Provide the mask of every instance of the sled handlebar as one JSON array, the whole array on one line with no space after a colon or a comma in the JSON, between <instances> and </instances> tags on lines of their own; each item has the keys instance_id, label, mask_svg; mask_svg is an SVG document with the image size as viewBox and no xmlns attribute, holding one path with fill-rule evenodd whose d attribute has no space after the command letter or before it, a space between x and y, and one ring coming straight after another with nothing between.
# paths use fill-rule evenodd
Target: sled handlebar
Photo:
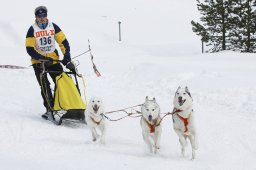
<instances>
[{"instance_id":1,"label":"sled handlebar","mask_svg":"<svg viewBox=\"0 0 256 170\"><path fill-rule=\"evenodd\" d=\"M53 73L60 74L63 72L61 71L46 71L45 68L44 63L50 60L39 60L43 62L42 66L43 64L43 72L48 73ZM68 74L72 74L78 76L78 77L82 77L82 75L76 72L74 72L68 71L70 72L65 71L64 72ZM62 60L51 60L57 62L61 62L62 64Z\"/></svg>"},{"instance_id":2,"label":"sled handlebar","mask_svg":"<svg viewBox=\"0 0 256 170\"><path fill-rule=\"evenodd\" d=\"M60 74L64 72L67 74L71 74L75 75L79 77L82 77L82 75L75 72L76 73L69 71L44 71L44 73L53 73Z\"/></svg>"}]
</instances>

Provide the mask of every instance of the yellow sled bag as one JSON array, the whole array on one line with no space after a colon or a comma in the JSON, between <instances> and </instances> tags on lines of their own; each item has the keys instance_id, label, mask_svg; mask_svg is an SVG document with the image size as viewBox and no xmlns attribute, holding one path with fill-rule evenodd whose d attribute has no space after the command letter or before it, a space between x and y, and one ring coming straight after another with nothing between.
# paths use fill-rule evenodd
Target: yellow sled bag
<instances>
[{"instance_id":1,"label":"yellow sled bag","mask_svg":"<svg viewBox=\"0 0 256 170\"><path fill-rule=\"evenodd\" d=\"M77 88L72 78L68 76L64 71L62 74L56 77L56 88L54 100L54 108L53 108L55 111L60 110L65 110L82 109L86 109L86 105L83 101Z\"/></svg>"}]
</instances>

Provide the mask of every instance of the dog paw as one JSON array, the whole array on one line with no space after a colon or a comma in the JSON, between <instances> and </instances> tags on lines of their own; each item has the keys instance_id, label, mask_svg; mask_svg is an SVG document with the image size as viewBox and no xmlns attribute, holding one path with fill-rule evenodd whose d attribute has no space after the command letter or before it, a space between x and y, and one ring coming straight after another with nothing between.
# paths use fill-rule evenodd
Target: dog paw
<instances>
[{"instance_id":1,"label":"dog paw","mask_svg":"<svg viewBox=\"0 0 256 170\"><path fill-rule=\"evenodd\" d=\"M158 154L159 153L159 149L155 149L154 152L154 154Z\"/></svg>"}]
</instances>

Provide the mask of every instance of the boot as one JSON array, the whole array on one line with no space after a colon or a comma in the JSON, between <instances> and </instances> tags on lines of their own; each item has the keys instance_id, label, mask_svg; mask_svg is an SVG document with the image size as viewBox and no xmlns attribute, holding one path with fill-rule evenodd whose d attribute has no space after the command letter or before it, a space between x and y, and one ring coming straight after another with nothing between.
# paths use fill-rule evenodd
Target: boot
<instances>
[{"instance_id":1,"label":"boot","mask_svg":"<svg viewBox=\"0 0 256 170\"><path fill-rule=\"evenodd\" d=\"M45 112L42 116L42 118L46 120L50 118L52 118L52 111L49 110Z\"/></svg>"}]
</instances>

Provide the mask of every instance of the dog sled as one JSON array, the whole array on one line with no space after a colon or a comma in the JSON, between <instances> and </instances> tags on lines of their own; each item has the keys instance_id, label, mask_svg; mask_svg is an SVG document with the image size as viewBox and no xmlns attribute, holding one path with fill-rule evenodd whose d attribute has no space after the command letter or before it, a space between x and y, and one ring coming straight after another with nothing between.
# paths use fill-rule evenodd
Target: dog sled
<instances>
[{"instance_id":1,"label":"dog sled","mask_svg":"<svg viewBox=\"0 0 256 170\"><path fill-rule=\"evenodd\" d=\"M49 71L45 69L44 62L42 65L43 72L42 70L41 77L41 84L45 83L45 80L42 78L48 73L53 73L57 75L55 79L55 88L53 98L53 107L49 100L47 105L51 105L51 115L49 115L48 119L52 122L57 125L61 125L63 121L81 122L84 123L85 121L85 114L86 104L82 99L78 81L78 77L82 79L82 75L78 74L77 69L76 67L76 71ZM46 87L46 89L43 89L46 99L49 99L46 94L51 94L51 92L48 92ZM41 86L45 88L45 85Z\"/></svg>"}]
</instances>

